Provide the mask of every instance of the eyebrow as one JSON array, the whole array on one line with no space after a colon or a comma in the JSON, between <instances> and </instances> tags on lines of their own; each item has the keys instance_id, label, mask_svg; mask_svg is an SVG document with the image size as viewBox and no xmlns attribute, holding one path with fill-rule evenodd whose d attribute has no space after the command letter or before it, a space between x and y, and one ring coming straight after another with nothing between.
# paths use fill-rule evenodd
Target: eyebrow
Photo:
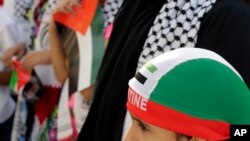
<instances>
[{"instance_id":1,"label":"eyebrow","mask_svg":"<svg viewBox=\"0 0 250 141\"><path fill-rule=\"evenodd\" d=\"M131 115L132 119L136 120L137 122L142 124L146 127L150 129L151 129L150 125L149 125L146 123L135 117Z\"/></svg>"}]
</instances>

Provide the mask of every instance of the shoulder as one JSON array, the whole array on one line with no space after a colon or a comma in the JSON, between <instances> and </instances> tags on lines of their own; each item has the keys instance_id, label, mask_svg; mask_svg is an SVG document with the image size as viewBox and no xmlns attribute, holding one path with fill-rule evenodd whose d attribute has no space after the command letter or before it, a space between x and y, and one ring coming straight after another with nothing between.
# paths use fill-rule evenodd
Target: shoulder
<instances>
[{"instance_id":1,"label":"shoulder","mask_svg":"<svg viewBox=\"0 0 250 141\"><path fill-rule=\"evenodd\" d=\"M238 20L250 21L250 10L249 8L244 1L245 0L217 0L216 4L213 7L207 14L207 15L204 17L203 22L207 22L215 24L220 24L220 22L224 22L222 23ZM214 22L216 23L213 23Z\"/></svg>"},{"instance_id":2,"label":"shoulder","mask_svg":"<svg viewBox=\"0 0 250 141\"><path fill-rule=\"evenodd\" d=\"M250 11L249 7L245 4L244 0L218 0L217 2L210 11L206 14L202 20L201 25L201 32L205 31L205 33L209 31L210 32L220 33L233 32L240 31L248 33L250 33Z\"/></svg>"},{"instance_id":3,"label":"shoulder","mask_svg":"<svg viewBox=\"0 0 250 141\"><path fill-rule=\"evenodd\" d=\"M201 23L201 27L199 31L197 46L211 50L219 54L235 67L237 71L241 74L249 87L250 87L249 61L250 55L249 57L250 45L249 35L250 33L250 14L249 7L245 4L243 0L216 0L218 1L214 6L207 14Z\"/></svg>"}]
</instances>

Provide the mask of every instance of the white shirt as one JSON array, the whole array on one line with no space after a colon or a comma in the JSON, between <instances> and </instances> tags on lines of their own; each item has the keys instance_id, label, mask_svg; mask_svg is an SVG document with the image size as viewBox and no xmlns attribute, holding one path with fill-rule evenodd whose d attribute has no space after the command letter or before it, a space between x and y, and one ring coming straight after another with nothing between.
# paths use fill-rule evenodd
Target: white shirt
<instances>
[{"instance_id":1,"label":"white shirt","mask_svg":"<svg viewBox=\"0 0 250 141\"><path fill-rule=\"evenodd\" d=\"M0 37L0 58L2 57L4 51L8 48L12 46L17 43L21 42L25 42L27 39L27 37L25 37L25 33L22 31L24 30L23 27L19 26L17 26L16 22L12 19L2 7L0 7ZM13 113L15 108L15 103L11 97L10 96L10 91L8 87L6 86L0 86L0 123L2 123L8 119ZM3 65L0 59L0 70L1 72L3 69Z\"/></svg>"},{"instance_id":2,"label":"white shirt","mask_svg":"<svg viewBox=\"0 0 250 141\"><path fill-rule=\"evenodd\" d=\"M42 18L41 24L39 27L37 35L35 42L34 50L37 51L47 50L50 48L49 45L49 38L48 29L48 25L51 19L52 9L56 7L55 6L54 0L49 0L47 4L46 5L46 10L43 15ZM34 68L37 74L43 85L47 86L51 86L59 88L61 85L59 81L56 78L54 74L53 68L51 64L47 65L38 65Z\"/></svg>"},{"instance_id":3,"label":"white shirt","mask_svg":"<svg viewBox=\"0 0 250 141\"><path fill-rule=\"evenodd\" d=\"M7 16L6 15L5 11L0 6L0 20L1 18L0 27L0 36L1 34L0 43L0 57L1 57L6 47L6 46L15 44L14 43L15 37L15 29L10 27L14 25L14 22ZM8 119L14 111L15 105L14 101L11 99L10 95L10 91L8 87L4 86L0 86L0 123L2 123ZM0 71L4 70L3 69L3 65L1 61L0 62ZM11 38L12 37L14 38Z\"/></svg>"}]
</instances>

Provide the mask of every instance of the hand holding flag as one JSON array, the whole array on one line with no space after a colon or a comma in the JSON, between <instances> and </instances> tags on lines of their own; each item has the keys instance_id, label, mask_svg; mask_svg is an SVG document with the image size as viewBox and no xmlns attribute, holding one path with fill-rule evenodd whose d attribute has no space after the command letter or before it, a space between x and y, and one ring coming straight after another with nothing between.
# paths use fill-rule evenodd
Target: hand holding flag
<instances>
[{"instance_id":1,"label":"hand holding flag","mask_svg":"<svg viewBox=\"0 0 250 141\"><path fill-rule=\"evenodd\" d=\"M74 30L79 32L84 35L85 35L86 32L92 21L95 14L96 8L97 8L98 0L81 0L80 2L80 6L77 6L77 4L71 0L64 0L68 3L64 3L64 7L62 4L61 7L62 8L58 8L58 12L53 15L54 20Z\"/></svg>"},{"instance_id":2,"label":"hand holding flag","mask_svg":"<svg viewBox=\"0 0 250 141\"><path fill-rule=\"evenodd\" d=\"M19 93L21 89L23 89L26 84L27 84L31 77L31 74L27 71L22 68L20 61L19 61L15 59L14 58L12 63L14 68L14 71L13 69L11 79L10 83L10 87L14 92L18 94Z\"/></svg>"}]
</instances>

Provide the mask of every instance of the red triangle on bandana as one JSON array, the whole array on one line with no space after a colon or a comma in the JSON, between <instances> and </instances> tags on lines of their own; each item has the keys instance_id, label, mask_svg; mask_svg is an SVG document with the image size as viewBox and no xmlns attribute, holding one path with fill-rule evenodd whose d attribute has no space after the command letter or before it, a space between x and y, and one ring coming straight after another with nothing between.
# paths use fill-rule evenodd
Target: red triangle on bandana
<instances>
[{"instance_id":1,"label":"red triangle on bandana","mask_svg":"<svg viewBox=\"0 0 250 141\"><path fill-rule=\"evenodd\" d=\"M84 35L91 24L92 21L95 14L96 8L97 8L98 0L81 0L81 7L74 6L75 14L68 14L59 12L54 14L53 16L54 20L70 28L83 34Z\"/></svg>"}]
</instances>

